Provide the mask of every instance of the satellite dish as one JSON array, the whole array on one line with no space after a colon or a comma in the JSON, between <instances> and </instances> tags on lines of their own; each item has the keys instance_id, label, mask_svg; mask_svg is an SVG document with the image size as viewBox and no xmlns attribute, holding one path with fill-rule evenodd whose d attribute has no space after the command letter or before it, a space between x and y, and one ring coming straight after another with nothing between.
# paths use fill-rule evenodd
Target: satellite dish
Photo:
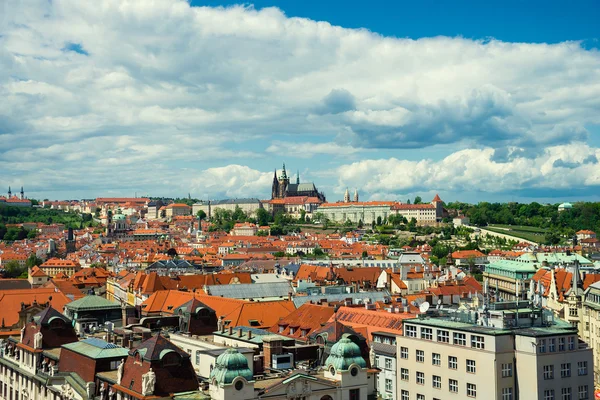
<instances>
[{"instance_id":1,"label":"satellite dish","mask_svg":"<svg viewBox=\"0 0 600 400\"><path fill-rule=\"evenodd\" d=\"M419 309L421 313L425 313L429 310L430 304L427 302L425 302L420 305Z\"/></svg>"}]
</instances>

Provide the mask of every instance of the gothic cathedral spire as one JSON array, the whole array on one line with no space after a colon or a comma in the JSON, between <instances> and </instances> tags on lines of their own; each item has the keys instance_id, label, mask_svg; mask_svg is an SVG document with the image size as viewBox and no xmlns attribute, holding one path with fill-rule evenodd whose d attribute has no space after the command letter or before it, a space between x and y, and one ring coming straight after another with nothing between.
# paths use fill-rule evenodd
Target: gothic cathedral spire
<instances>
[{"instance_id":1,"label":"gothic cathedral spire","mask_svg":"<svg viewBox=\"0 0 600 400\"><path fill-rule=\"evenodd\" d=\"M300 184L299 173L299 169L297 172L296 184L300 185L298 184Z\"/></svg>"}]
</instances>

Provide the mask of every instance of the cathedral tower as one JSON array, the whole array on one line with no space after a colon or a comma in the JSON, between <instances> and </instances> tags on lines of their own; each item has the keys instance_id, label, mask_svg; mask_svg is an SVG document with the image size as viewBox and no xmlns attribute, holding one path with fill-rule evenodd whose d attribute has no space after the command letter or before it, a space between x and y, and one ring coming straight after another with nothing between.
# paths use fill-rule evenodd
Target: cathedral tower
<instances>
[{"instance_id":1,"label":"cathedral tower","mask_svg":"<svg viewBox=\"0 0 600 400\"><path fill-rule=\"evenodd\" d=\"M350 197L348 189L346 189L344 196L344 201L345 203L349 203L350 201Z\"/></svg>"},{"instance_id":2,"label":"cathedral tower","mask_svg":"<svg viewBox=\"0 0 600 400\"><path fill-rule=\"evenodd\" d=\"M355 189L354 196L353 202L354 200L354 202L358 202L359 201L359 197L357 189Z\"/></svg>"}]
</instances>

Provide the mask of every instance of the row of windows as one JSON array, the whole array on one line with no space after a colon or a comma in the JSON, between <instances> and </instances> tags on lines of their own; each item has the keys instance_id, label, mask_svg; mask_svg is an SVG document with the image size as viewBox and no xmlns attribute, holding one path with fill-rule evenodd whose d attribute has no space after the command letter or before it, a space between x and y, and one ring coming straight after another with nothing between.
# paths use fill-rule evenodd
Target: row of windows
<instances>
[{"instance_id":1,"label":"row of windows","mask_svg":"<svg viewBox=\"0 0 600 400\"><path fill-rule=\"evenodd\" d=\"M561 363L560 370L561 378L566 378L571 377L571 363ZM554 379L554 365L543 365L543 374L545 380ZM577 365L578 376L584 376L588 374L588 368L587 361L579 361Z\"/></svg>"},{"instance_id":2,"label":"row of windows","mask_svg":"<svg viewBox=\"0 0 600 400\"><path fill-rule=\"evenodd\" d=\"M513 363L501 363L502 377L512 377L513 373ZM447 367L454 370L458 369L458 358L455 356L448 356L448 360ZM476 361L468 359L466 361L466 372L476 374ZM438 353L432 353L432 365L441 366L441 355ZM416 350L416 362L425 362L425 352L422 350ZM404 347L401 347L401 359L408 359L408 348ZM587 362L585 362L586 370L587 375ZM386 363L386 369L392 369L387 367Z\"/></svg>"},{"instance_id":3,"label":"row of windows","mask_svg":"<svg viewBox=\"0 0 600 400\"><path fill-rule=\"evenodd\" d=\"M475 398L477 397L477 388L475 384L471 383L466 383L466 387L465 392L468 397ZM448 390L452 393L459 393L459 385L458 381L453 379L448 379ZM505 388L502 393L503 395L503 400L512 400L512 388ZM441 389L441 378L438 376L434 376L434 383L433 387L437 389ZM401 400L410 400L410 392L406 390L401 390ZM417 400L425 400L425 396L422 394L417 394L416 397ZM506 390L507 394L510 390L510 397L505 397L504 394ZM439 400L435 398L434 398L434 400Z\"/></svg>"},{"instance_id":4,"label":"row of windows","mask_svg":"<svg viewBox=\"0 0 600 400\"><path fill-rule=\"evenodd\" d=\"M572 391L571 387L561 388L560 393L559 393L553 389L548 389L544 390L543 400L574 400L572 396ZM582 400L589 399L589 390L588 385L578 385L577 399ZM561 397L557 397L558 394Z\"/></svg>"},{"instance_id":5,"label":"row of windows","mask_svg":"<svg viewBox=\"0 0 600 400\"><path fill-rule=\"evenodd\" d=\"M485 349L485 337L478 335L470 335L470 344L472 348ZM460 346L467 346L467 336L465 333L453 332L452 337L452 344ZM436 329L436 341L442 343L450 343L450 333L448 330ZM424 340L433 341L433 328L421 327L419 337ZM417 336L417 326L407 325L404 330L404 336L416 338Z\"/></svg>"},{"instance_id":6,"label":"row of windows","mask_svg":"<svg viewBox=\"0 0 600 400\"><path fill-rule=\"evenodd\" d=\"M557 346L556 347L557 339L555 338L551 338L549 339L540 339L538 345L538 349L539 353L546 353L546 349L549 352L556 352ZM575 350L575 336L570 336L566 338L564 337L558 337L558 351L565 351L566 347L569 351Z\"/></svg>"}]
</instances>

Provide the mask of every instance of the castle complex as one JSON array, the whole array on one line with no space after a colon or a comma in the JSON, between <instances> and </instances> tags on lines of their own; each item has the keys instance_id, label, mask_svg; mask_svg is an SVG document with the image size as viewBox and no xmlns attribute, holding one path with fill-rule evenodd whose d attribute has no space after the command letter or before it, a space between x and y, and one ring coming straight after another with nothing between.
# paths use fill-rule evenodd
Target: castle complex
<instances>
[{"instance_id":1,"label":"castle complex","mask_svg":"<svg viewBox=\"0 0 600 400\"><path fill-rule=\"evenodd\" d=\"M271 199L281 199L291 197L315 197L324 202L326 201L324 193L318 191L313 182L300 184L299 171L296 177L296 183L291 183L286 171L285 164L283 164L282 174L278 177L275 169L272 187L272 195Z\"/></svg>"}]
</instances>

